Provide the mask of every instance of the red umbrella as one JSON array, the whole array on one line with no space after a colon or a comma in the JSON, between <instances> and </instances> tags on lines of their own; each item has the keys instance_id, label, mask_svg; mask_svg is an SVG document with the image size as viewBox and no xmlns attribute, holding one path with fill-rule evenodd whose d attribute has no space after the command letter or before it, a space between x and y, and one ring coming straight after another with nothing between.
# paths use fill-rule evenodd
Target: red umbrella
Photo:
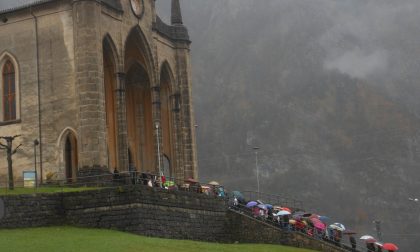
<instances>
[{"instance_id":1,"label":"red umbrella","mask_svg":"<svg viewBox=\"0 0 420 252\"><path fill-rule=\"evenodd\" d=\"M399 249L398 248L395 244L391 243L386 243L384 244L383 245L383 249L391 251L395 251Z\"/></svg>"},{"instance_id":2,"label":"red umbrella","mask_svg":"<svg viewBox=\"0 0 420 252\"><path fill-rule=\"evenodd\" d=\"M281 207L280 210L289 211L287 212L292 212L290 208L286 207Z\"/></svg>"}]
</instances>

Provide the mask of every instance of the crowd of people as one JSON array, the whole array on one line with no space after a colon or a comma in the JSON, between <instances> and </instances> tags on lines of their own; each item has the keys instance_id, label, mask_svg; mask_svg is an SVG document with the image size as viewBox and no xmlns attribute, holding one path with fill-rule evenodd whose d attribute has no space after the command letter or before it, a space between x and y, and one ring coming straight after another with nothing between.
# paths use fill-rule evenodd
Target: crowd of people
<instances>
[{"instance_id":1,"label":"crowd of people","mask_svg":"<svg viewBox=\"0 0 420 252\"><path fill-rule=\"evenodd\" d=\"M349 230L341 223L334 223L326 216L306 212L302 210L286 206L273 205L265 203L260 200L255 200L247 201L243 195L238 191L234 191L231 195L232 196L231 207L236 210L260 220L265 221L280 228L285 231L290 232L299 232L316 239L322 240L351 251L362 251L363 247L357 246L357 241L355 237L357 233ZM359 238L365 246L366 252L393 252L399 249L394 243L381 243L371 235L364 235ZM348 236L349 246L343 245L344 236Z\"/></svg>"},{"instance_id":2,"label":"crowd of people","mask_svg":"<svg viewBox=\"0 0 420 252\"><path fill-rule=\"evenodd\" d=\"M131 173L128 177L132 184L140 184L150 187L158 187L169 190L180 190L204 194L216 197L223 197L229 202L229 206L234 210L239 211L252 217L269 223L287 232L298 232L319 240L331 243L334 245L354 252L363 250L363 248L357 245L357 241L355 237L357 233L349 230L341 223L334 223L326 216L306 212L293 206L272 205L259 199L251 200L246 200L242 193L238 191L234 191L228 194L223 187L217 181L212 181L206 184L201 184L196 180L191 178L184 181L177 181L166 177L143 172L144 173ZM366 252L393 252L399 249L394 243L381 243L371 235L364 235L359 238L365 246ZM127 180L127 177L123 178L116 169L114 172L114 181ZM349 242L349 246L343 244L343 239L347 236Z\"/></svg>"}]
</instances>

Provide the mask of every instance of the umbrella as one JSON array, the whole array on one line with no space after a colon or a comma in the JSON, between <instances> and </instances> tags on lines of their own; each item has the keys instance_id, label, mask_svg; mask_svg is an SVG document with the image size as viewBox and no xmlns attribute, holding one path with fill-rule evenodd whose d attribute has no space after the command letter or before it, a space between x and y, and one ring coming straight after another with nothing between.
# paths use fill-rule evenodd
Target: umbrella
<instances>
[{"instance_id":1,"label":"umbrella","mask_svg":"<svg viewBox=\"0 0 420 252\"><path fill-rule=\"evenodd\" d=\"M360 237L360 239L365 241L367 243L374 243L378 241L372 236L368 235L363 235L365 236Z\"/></svg>"},{"instance_id":2,"label":"umbrella","mask_svg":"<svg viewBox=\"0 0 420 252\"><path fill-rule=\"evenodd\" d=\"M208 183L210 185L217 186L221 185L219 183L215 181L212 181Z\"/></svg>"},{"instance_id":3,"label":"umbrella","mask_svg":"<svg viewBox=\"0 0 420 252\"><path fill-rule=\"evenodd\" d=\"M243 196L241 192L237 191L233 191L232 193L234 198L235 198L242 204L246 203L245 202L245 197Z\"/></svg>"},{"instance_id":4,"label":"umbrella","mask_svg":"<svg viewBox=\"0 0 420 252\"><path fill-rule=\"evenodd\" d=\"M198 181L192 178L189 178L185 180L185 182L194 183L198 183Z\"/></svg>"},{"instance_id":5,"label":"umbrella","mask_svg":"<svg viewBox=\"0 0 420 252\"><path fill-rule=\"evenodd\" d=\"M267 206L264 204L259 204L258 206L260 209L267 210Z\"/></svg>"},{"instance_id":6,"label":"umbrella","mask_svg":"<svg viewBox=\"0 0 420 252\"><path fill-rule=\"evenodd\" d=\"M261 204L266 204L261 201L261 200L257 200L258 203Z\"/></svg>"},{"instance_id":7,"label":"umbrella","mask_svg":"<svg viewBox=\"0 0 420 252\"><path fill-rule=\"evenodd\" d=\"M391 243L387 243L383 244L382 248L386 250L393 251L399 250L398 249L398 248L395 244Z\"/></svg>"},{"instance_id":8,"label":"umbrella","mask_svg":"<svg viewBox=\"0 0 420 252\"><path fill-rule=\"evenodd\" d=\"M313 224L315 228L322 230L325 230L326 226L326 225L319 220L320 219L313 218L311 219L310 219Z\"/></svg>"},{"instance_id":9,"label":"umbrella","mask_svg":"<svg viewBox=\"0 0 420 252\"><path fill-rule=\"evenodd\" d=\"M336 230L340 231L344 231L345 230L345 226L343 224L339 223L335 223L329 226L329 227Z\"/></svg>"},{"instance_id":10,"label":"umbrella","mask_svg":"<svg viewBox=\"0 0 420 252\"><path fill-rule=\"evenodd\" d=\"M269 209L273 209L273 206L269 204L265 204L265 206Z\"/></svg>"},{"instance_id":11,"label":"umbrella","mask_svg":"<svg viewBox=\"0 0 420 252\"><path fill-rule=\"evenodd\" d=\"M309 219L313 219L314 218L319 219L320 216L316 214L313 214L309 216Z\"/></svg>"},{"instance_id":12,"label":"umbrella","mask_svg":"<svg viewBox=\"0 0 420 252\"><path fill-rule=\"evenodd\" d=\"M295 212L292 217L295 219L301 219L302 217L305 213L301 211L297 211L299 212Z\"/></svg>"},{"instance_id":13,"label":"umbrella","mask_svg":"<svg viewBox=\"0 0 420 252\"><path fill-rule=\"evenodd\" d=\"M291 213L287 211L283 210L280 211L275 215L278 216L290 215Z\"/></svg>"},{"instance_id":14,"label":"umbrella","mask_svg":"<svg viewBox=\"0 0 420 252\"><path fill-rule=\"evenodd\" d=\"M307 218L311 217L312 215L312 213L304 213L302 216L302 217Z\"/></svg>"},{"instance_id":15,"label":"umbrella","mask_svg":"<svg viewBox=\"0 0 420 252\"><path fill-rule=\"evenodd\" d=\"M326 229L326 225L325 224L321 222L316 222L318 223L314 223L314 227L320 230L325 230Z\"/></svg>"},{"instance_id":16,"label":"umbrella","mask_svg":"<svg viewBox=\"0 0 420 252\"><path fill-rule=\"evenodd\" d=\"M291 213L292 212L290 208L286 207L281 207L280 210L282 210L287 211Z\"/></svg>"},{"instance_id":17,"label":"umbrella","mask_svg":"<svg viewBox=\"0 0 420 252\"><path fill-rule=\"evenodd\" d=\"M319 216L319 218L318 219L323 222L326 223L329 219L329 217L325 216Z\"/></svg>"},{"instance_id":18,"label":"umbrella","mask_svg":"<svg viewBox=\"0 0 420 252\"><path fill-rule=\"evenodd\" d=\"M247 203L246 206L247 208L251 208L257 205L258 205L258 203L254 201L251 201Z\"/></svg>"},{"instance_id":19,"label":"umbrella","mask_svg":"<svg viewBox=\"0 0 420 252\"><path fill-rule=\"evenodd\" d=\"M273 206L273 209L278 211L283 210L281 206ZM291 212L291 211L290 210L290 212Z\"/></svg>"},{"instance_id":20,"label":"umbrella","mask_svg":"<svg viewBox=\"0 0 420 252\"><path fill-rule=\"evenodd\" d=\"M294 225L296 224L296 220L289 220L289 224Z\"/></svg>"}]
</instances>

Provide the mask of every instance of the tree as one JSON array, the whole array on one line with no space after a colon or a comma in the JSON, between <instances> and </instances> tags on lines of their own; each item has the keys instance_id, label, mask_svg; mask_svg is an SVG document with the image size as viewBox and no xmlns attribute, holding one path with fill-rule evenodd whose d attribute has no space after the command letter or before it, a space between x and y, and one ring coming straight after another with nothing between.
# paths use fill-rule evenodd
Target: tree
<instances>
[{"instance_id":1,"label":"tree","mask_svg":"<svg viewBox=\"0 0 420 252\"><path fill-rule=\"evenodd\" d=\"M6 150L7 154L8 167L9 189L12 190L14 189L14 181L12 163L12 157L17 151L22 144L19 144L13 151L13 142L16 138L20 137L20 135L16 135L14 136L10 136L0 137L0 140L4 140L6 141L6 144L1 143L1 141L0 142L0 149L5 150Z\"/></svg>"}]
</instances>

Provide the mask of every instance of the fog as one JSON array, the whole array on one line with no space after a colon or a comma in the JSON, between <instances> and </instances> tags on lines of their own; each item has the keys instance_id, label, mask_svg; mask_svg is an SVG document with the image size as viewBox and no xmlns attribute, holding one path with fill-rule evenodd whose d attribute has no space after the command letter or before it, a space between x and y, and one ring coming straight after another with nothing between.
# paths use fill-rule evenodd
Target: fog
<instances>
[{"instance_id":1,"label":"fog","mask_svg":"<svg viewBox=\"0 0 420 252\"><path fill-rule=\"evenodd\" d=\"M308 210L331 216L334 221L341 222L361 235L367 234L376 235L372 221L381 220L384 242L396 242L403 251L417 251L420 246L420 205L408 200L409 196L419 198L420 186L420 15L420 0L181 0L184 22L189 29L192 42L193 92L196 117L200 181L217 180L231 189L256 190L256 178L254 146L259 146L259 164L262 191L304 200ZM158 12L167 21L170 10L170 0L156 0ZM11 7L14 2L1 0L0 8Z\"/></svg>"},{"instance_id":2,"label":"fog","mask_svg":"<svg viewBox=\"0 0 420 252\"><path fill-rule=\"evenodd\" d=\"M420 188L419 151L420 44L415 41L420 41L420 1L359 0L347 1L335 0L182 0L184 23L189 29L192 40L193 90L196 116L200 174L202 180L218 180L230 189L257 190L254 146L260 147L259 164L262 191L304 200L308 210L326 214L360 233L376 235L373 220L381 220L384 241L396 242L403 251L416 251L419 246L420 205L408 201L408 197L417 197ZM170 1L157 0L158 13L167 20L170 12Z\"/></svg>"}]
</instances>

